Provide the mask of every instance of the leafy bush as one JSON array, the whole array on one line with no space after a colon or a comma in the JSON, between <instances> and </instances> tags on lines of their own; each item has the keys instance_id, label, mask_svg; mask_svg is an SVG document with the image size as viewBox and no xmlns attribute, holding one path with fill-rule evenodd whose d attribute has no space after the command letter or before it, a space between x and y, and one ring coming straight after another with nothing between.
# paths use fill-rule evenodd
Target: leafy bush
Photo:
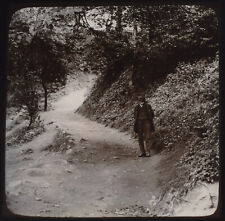
<instances>
[{"instance_id":1,"label":"leafy bush","mask_svg":"<svg viewBox=\"0 0 225 221\"><path fill-rule=\"evenodd\" d=\"M62 130L58 130L58 131L55 138L54 143L47 146L42 150L44 151L55 152L59 152L63 153L70 149L75 145L75 141L74 140L71 136L71 134L69 134Z\"/></svg>"},{"instance_id":2,"label":"leafy bush","mask_svg":"<svg viewBox=\"0 0 225 221\"><path fill-rule=\"evenodd\" d=\"M201 60L191 65L189 64L180 64L177 68L177 72L169 75L167 77L166 83L159 87L150 99L153 107L156 111L156 127L165 127L169 132L162 138L166 146L170 144L174 144L182 140L186 147L186 153L181 159L179 166L184 165L190 170L189 180L199 180L211 183L219 179L219 114L219 85L218 62L218 56L216 59L210 63L205 60Z\"/></svg>"},{"instance_id":3,"label":"leafy bush","mask_svg":"<svg viewBox=\"0 0 225 221\"><path fill-rule=\"evenodd\" d=\"M113 35L107 36L103 33L104 37L100 38L96 37L89 46L89 50L87 54L87 58L88 64L94 72L101 73L99 78L96 84L97 87L95 93L97 93L101 96L107 88L109 88L112 83L115 82L122 72L128 67L132 64L133 58L133 51L130 46L128 42L123 39L117 39L117 37Z\"/></svg>"}]
</instances>

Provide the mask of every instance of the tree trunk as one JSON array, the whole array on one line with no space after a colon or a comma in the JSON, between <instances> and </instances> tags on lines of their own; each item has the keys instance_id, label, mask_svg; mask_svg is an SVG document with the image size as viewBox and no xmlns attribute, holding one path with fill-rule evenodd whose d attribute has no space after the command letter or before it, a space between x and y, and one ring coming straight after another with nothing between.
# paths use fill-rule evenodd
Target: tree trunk
<instances>
[{"instance_id":1,"label":"tree trunk","mask_svg":"<svg viewBox=\"0 0 225 221\"><path fill-rule=\"evenodd\" d=\"M113 21L112 22L113 16L113 7L111 6L109 6L109 14L110 14L108 19L107 20L105 25L106 27L106 32L108 35L111 30Z\"/></svg>"},{"instance_id":2,"label":"tree trunk","mask_svg":"<svg viewBox=\"0 0 225 221\"><path fill-rule=\"evenodd\" d=\"M137 29L137 24L135 19L133 22L133 37L134 45L136 45L137 41L137 34L138 30Z\"/></svg>"},{"instance_id":3,"label":"tree trunk","mask_svg":"<svg viewBox=\"0 0 225 221\"><path fill-rule=\"evenodd\" d=\"M33 122L33 116L30 115L30 120L28 128L29 130Z\"/></svg>"},{"instance_id":4,"label":"tree trunk","mask_svg":"<svg viewBox=\"0 0 225 221\"><path fill-rule=\"evenodd\" d=\"M42 85L44 90L44 98L45 96L44 103L44 111L47 111L47 101L48 93L46 84L43 82L42 81Z\"/></svg>"},{"instance_id":5,"label":"tree trunk","mask_svg":"<svg viewBox=\"0 0 225 221\"><path fill-rule=\"evenodd\" d=\"M151 42L153 35L154 27L153 23L154 25L153 20L154 18L150 8L149 6L146 7L148 14L148 23L147 30L149 43L151 43Z\"/></svg>"},{"instance_id":6,"label":"tree trunk","mask_svg":"<svg viewBox=\"0 0 225 221\"><path fill-rule=\"evenodd\" d=\"M132 7L131 11L132 9L132 18L133 28L132 37L133 43L136 47L137 40L137 37L138 29L136 17L137 17L137 11L135 7Z\"/></svg>"},{"instance_id":7,"label":"tree trunk","mask_svg":"<svg viewBox=\"0 0 225 221\"><path fill-rule=\"evenodd\" d=\"M121 36L122 32L122 6L118 6L117 8L116 17L116 31L118 36Z\"/></svg>"}]
</instances>

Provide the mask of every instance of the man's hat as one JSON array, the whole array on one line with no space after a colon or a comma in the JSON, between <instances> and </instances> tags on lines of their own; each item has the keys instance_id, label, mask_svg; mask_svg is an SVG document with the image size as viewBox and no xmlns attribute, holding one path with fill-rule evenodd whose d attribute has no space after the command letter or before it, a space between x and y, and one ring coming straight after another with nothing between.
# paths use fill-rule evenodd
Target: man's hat
<instances>
[{"instance_id":1,"label":"man's hat","mask_svg":"<svg viewBox=\"0 0 225 221\"><path fill-rule=\"evenodd\" d=\"M138 99L144 100L143 99L145 100L145 94L140 94L139 96L138 94Z\"/></svg>"}]
</instances>

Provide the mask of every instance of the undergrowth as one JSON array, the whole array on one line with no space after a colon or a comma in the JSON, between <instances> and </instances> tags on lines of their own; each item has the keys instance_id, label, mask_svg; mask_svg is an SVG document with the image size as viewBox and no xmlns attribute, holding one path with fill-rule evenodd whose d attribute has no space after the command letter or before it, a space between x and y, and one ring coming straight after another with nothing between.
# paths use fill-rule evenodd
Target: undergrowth
<instances>
[{"instance_id":1,"label":"undergrowth","mask_svg":"<svg viewBox=\"0 0 225 221\"><path fill-rule=\"evenodd\" d=\"M54 142L43 149L43 151L56 152L65 153L66 151L71 149L75 144L74 138L71 137L71 134L68 133L60 129L58 129L58 131L55 137Z\"/></svg>"},{"instance_id":2,"label":"undergrowth","mask_svg":"<svg viewBox=\"0 0 225 221\"><path fill-rule=\"evenodd\" d=\"M27 143L33 140L34 138L35 137L45 132L45 127L43 121L42 121L39 119L38 119L30 126L32 127L27 127L27 126L25 123L23 127L18 130L17 130L11 134L12 135L7 137L7 143L5 143L9 146L17 145L21 145L25 143Z\"/></svg>"}]
</instances>

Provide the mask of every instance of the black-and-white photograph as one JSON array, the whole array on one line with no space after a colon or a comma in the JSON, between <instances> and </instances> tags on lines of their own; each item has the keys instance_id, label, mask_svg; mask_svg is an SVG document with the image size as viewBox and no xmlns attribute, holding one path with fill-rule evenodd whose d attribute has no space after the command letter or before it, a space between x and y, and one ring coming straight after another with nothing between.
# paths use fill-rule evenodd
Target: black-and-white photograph
<instances>
[{"instance_id":1,"label":"black-and-white photograph","mask_svg":"<svg viewBox=\"0 0 225 221\"><path fill-rule=\"evenodd\" d=\"M202 217L215 214L218 207L220 174L219 137L219 25L218 8L212 5L196 4L168 4L105 5L81 5L61 7L27 7L17 10L11 17L8 33L6 130L5 141L5 191L7 208L12 214L37 217Z\"/></svg>"}]
</instances>

